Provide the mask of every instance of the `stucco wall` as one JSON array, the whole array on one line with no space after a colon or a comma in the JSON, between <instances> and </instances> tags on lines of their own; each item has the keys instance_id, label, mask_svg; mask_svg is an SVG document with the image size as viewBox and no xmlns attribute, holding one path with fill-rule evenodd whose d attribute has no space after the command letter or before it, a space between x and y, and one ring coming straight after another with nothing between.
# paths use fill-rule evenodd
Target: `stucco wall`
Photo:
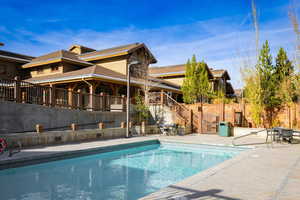
<instances>
[{"instance_id":1,"label":"stucco wall","mask_svg":"<svg viewBox=\"0 0 300 200\"><path fill-rule=\"evenodd\" d=\"M121 59L123 60L117 60L100 63L98 64L101 66L116 72L121 73L126 75L126 71L127 61L126 59Z\"/></svg>"},{"instance_id":2,"label":"stucco wall","mask_svg":"<svg viewBox=\"0 0 300 200\"><path fill-rule=\"evenodd\" d=\"M50 128L61 127L61 130L66 129L62 127L68 127L69 127L71 123L81 124L85 124L103 122L105 125L105 127L120 127L121 121L126 121L126 114L123 112L94 112L73 110L69 109L57 108L51 108L44 106L29 104L22 104L11 102L0 101L0 134L18 132L31 131L35 130L35 124L41 124L46 129ZM86 125L81 128L95 128L96 124L92 125Z\"/></svg>"},{"instance_id":3,"label":"stucco wall","mask_svg":"<svg viewBox=\"0 0 300 200\"><path fill-rule=\"evenodd\" d=\"M56 64L58 68L58 70L52 71L52 70L51 66L54 66L55 64L54 65L46 65L46 66L30 68L30 73L31 77L38 77L50 75L55 74L59 74L63 73L63 66L59 64ZM40 72L38 72L38 68L42 68L42 71Z\"/></svg>"},{"instance_id":4,"label":"stucco wall","mask_svg":"<svg viewBox=\"0 0 300 200\"><path fill-rule=\"evenodd\" d=\"M168 81L175 84L182 86L184 78L165 78L164 80Z\"/></svg>"}]
</instances>

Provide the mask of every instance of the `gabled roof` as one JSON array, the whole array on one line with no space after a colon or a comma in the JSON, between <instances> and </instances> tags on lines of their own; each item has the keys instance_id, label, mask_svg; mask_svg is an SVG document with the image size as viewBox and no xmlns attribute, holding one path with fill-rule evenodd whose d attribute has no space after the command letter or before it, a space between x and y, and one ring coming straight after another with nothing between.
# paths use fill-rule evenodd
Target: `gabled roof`
<instances>
[{"instance_id":1,"label":"gabled roof","mask_svg":"<svg viewBox=\"0 0 300 200\"><path fill-rule=\"evenodd\" d=\"M89 78L93 78L100 79L108 81L114 81L119 82L125 84L127 83L127 79L126 75L110 70L99 65L94 65L92 66L64 73L59 74L55 74L44 76L35 77L24 80L29 82L36 83L40 83L58 82L69 81L80 80ZM178 87L167 84L161 81L157 81L158 83L153 85L159 88L164 88L179 91ZM133 84L137 84L139 85L144 84L142 83L144 82L137 78L132 77L131 79Z\"/></svg>"},{"instance_id":2,"label":"gabled roof","mask_svg":"<svg viewBox=\"0 0 300 200\"><path fill-rule=\"evenodd\" d=\"M63 62L73 63L79 65L86 66L90 66L94 64L85 61L78 58L76 54L65 50L60 50L51 53L34 58L31 62L26 64L21 67L23 68L27 68L39 66L47 64L55 63L65 61Z\"/></svg>"},{"instance_id":3,"label":"gabled roof","mask_svg":"<svg viewBox=\"0 0 300 200\"><path fill-rule=\"evenodd\" d=\"M230 82L226 82L226 93L227 95L231 95L235 94L235 89L234 91L233 87Z\"/></svg>"},{"instance_id":4,"label":"gabled roof","mask_svg":"<svg viewBox=\"0 0 300 200\"><path fill-rule=\"evenodd\" d=\"M70 46L68 50L69 51L71 51L75 48L80 48L84 53L96 51L96 50L82 45L76 44L74 44Z\"/></svg>"},{"instance_id":5,"label":"gabled roof","mask_svg":"<svg viewBox=\"0 0 300 200\"><path fill-rule=\"evenodd\" d=\"M138 49L143 48L148 52L152 59L151 63L155 63L157 62L155 58L148 48L146 46L144 43L135 43L131 44L120 46L115 47L107 49L100 50L86 53L79 55L79 58L88 61L100 60L102 59L120 56L127 55L133 52Z\"/></svg>"},{"instance_id":6,"label":"gabled roof","mask_svg":"<svg viewBox=\"0 0 300 200\"><path fill-rule=\"evenodd\" d=\"M151 76L158 77L165 77L180 76L184 77L185 75L185 64L180 64L178 65L174 65L158 67L150 67L149 69L149 73ZM207 67L208 74L209 78L212 78L211 70Z\"/></svg>"},{"instance_id":7,"label":"gabled roof","mask_svg":"<svg viewBox=\"0 0 300 200\"><path fill-rule=\"evenodd\" d=\"M83 75L92 74L99 74L110 77L120 78L124 78L126 76L122 74L108 69L98 65L95 65L87 67L81 69L68 72L64 73L56 74L51 74L46 76L42 76L30 78L25 81L41 83L45 82L49 82L49 80L53 80L51 82L54 80L63 80L66 78L79 77Z\"/></svg>"},{"instance_id":8,"label":"gabled roof","mask_svg":"<svg viewBox=\"0 0 300 200\"><path fill-rule=\"evenodd\" d=\"M185 74L185 65L183 64L179 64L181 65L174 65L158 67L150 67L149 70L149 74L152 76L157 77L172 76L176 76L180 75L184 76Z\"/></svg>"},{"instance_id":9,"label":"gabled roof","mask_svg":"<svg viewBox=\"0 0 300 200\"><path fill-rule=\"evenodd\" d=\"M218 70L211 70L212 73L214 78L220 78L224 77L226 80L230 80L230 77L227 71L227 70L220 69Z\"/></svg>"},{"instance_id":10,"label":"gabled roof","mask_svg":"<svg viewBox=\"0 0 300 200\"><path fill-rule=\"evenodd\" d=\"M154 82L157 82L165 84L170 86L173 87L180 89L180 85L173 83L169 81L167 81L163 79L158 78L150 76L148 76L148 79Z\"/></svg>"},{"instance_id":11,"label":"gabled roof","mask_svg":"<svg viewBox=\"0 0 300 200\"><path fill-rule=\"evenodd\" d=\"M12 52L1 50L0 51L0 59L4 60L8 60L20 63L27 63L31 61L34 57L29 56L25 55Z\"/></svg>"}]
</instances>

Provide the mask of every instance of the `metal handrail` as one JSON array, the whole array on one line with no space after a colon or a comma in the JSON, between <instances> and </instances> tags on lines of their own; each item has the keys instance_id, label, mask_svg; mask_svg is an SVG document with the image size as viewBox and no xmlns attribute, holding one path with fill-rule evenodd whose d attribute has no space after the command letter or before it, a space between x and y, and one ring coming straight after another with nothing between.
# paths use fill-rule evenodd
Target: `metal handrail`
<instances>
[{"instance_id":1,"label":"metal handrail","mask_svg":"<svg viewBox=\"0 0 300 200\"><path fill-rule=\"evenodd\" d=\"M268 129L262 129L264 130L257 131L253 131L248 134L247 134L240 136L234 137L232 141L232 145L234 146L238 146L239 145L235 144L235 140L245 137L252 135L257 135L259 132L268 131Z\"/></svg>"}]
</instances>

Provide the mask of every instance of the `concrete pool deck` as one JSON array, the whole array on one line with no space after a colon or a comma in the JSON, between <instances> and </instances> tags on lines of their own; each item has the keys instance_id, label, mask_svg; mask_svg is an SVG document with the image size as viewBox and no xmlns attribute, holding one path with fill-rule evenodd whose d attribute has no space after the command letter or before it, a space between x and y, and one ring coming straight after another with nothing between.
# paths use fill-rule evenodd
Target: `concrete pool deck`
<instances>
[{"instance_id":1,"label":"concrete pool deck","mask_svg":"<svg viewBox=\"0 0 300 200\"><path fill-rule=\"evenodd\" d=\"M256 144L254 148L243 152L237 156L216 166L199 173L180 182L158 191L141 199L224 199L228 200L245 199L280 199L295 200L300 199L300 144L259 144L264 142L264 139L251 136L240 140L240 143L249 143ZM147 141L158 139L162 141L169 141L199 144L231 145L232 138L220 137L216 135L189 135L187 136L154 136L140 137L125 139L117 139L87 142L52 146L31 148L25 149L9 158L7 155L0 155L0 164L11 163L17 161L61 154L77 151L115 145Z\"/></svg>"}]
</instances>

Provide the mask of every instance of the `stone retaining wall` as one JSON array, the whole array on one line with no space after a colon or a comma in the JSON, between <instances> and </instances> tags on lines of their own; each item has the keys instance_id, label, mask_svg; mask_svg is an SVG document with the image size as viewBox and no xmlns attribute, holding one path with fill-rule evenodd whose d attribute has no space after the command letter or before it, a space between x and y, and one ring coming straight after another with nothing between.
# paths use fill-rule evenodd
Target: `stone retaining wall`
<instances>
[{"instance_id":1,"label":"stone retaining wall","mask_svg":"<svg viewBox=\"0 0 300 200\"><path fill-rule=\"evenodd\" d=\"M0 137L5 138L7 142L9 147L17 147L18 142L22 143L22 147L26 147L40 145L62 144L63 143L77 142L91 140L101 140L119 138L124 138L126 135L126 128L121 128L116 128L94 129L79 130L73 131L70 130L68 131L52 131L39 133L33 132L25 133L5 134L1 134ZM141 135L160 134L160 130L154 125L146 126L145 133L137 132L135 134Z\"/></svg>"},{"instance_id":2,"label":"stone retaining wall","mask_svg":"<svg viewBox=\"0 0 300 200\"><path fill-rule=\"evenodd\" d=\"M85 111L62 108L51 108L46 106L30 104L26 104L16 103L12 102L0 101L0 134L5 134L21 132L30 132L35 131L36 124L41 124L45 130L48 129L63 130L68 129L72 123L79 124L85 124L79 128L86 129L96 128L98 123L100 122L104 123L106 128L113 127L119 127L121 122L126 120L126 112L97 112Z\"/></svg>"}]
</instances>

